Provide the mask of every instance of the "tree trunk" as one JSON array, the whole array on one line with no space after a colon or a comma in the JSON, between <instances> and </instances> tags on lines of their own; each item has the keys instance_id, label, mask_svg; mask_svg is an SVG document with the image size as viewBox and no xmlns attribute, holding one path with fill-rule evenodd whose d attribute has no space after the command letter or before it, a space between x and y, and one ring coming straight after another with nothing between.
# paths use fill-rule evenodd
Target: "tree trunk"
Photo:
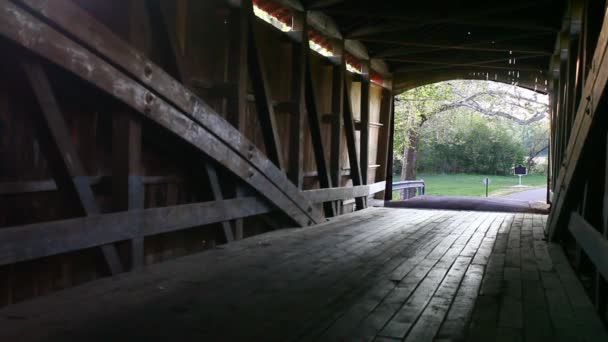
<instances>
[{"instance_id":1,"label":"tree trunk","mask_svg":"<svg viewBox=\"0 0 608 342\"><path fill-rule=\"evenodd\" d=\"M403 160L403 164L401 178L403 180L416 180L416 174L417 154L419 142L419 136L417 132L413 130L410 130L409 135L409 145L407 149L404 149ZM410 198L415 196L416 189L409 189L405 191L409 193L405 198Z\"/></svg>"}]
</instances>

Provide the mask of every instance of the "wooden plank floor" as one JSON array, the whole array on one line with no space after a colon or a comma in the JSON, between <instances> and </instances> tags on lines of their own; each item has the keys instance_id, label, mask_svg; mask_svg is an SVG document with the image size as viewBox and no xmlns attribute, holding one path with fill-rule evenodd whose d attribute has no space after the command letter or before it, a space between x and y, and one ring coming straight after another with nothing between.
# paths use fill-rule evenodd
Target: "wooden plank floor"
<instances>
[{"instance_id":1,"label":"wooden plank floor","mask_svg":"<svg viewBox=\"0 0 608 342\"><path fill-rule=\"evenodd\" d=\"M0 309L0 341L59 340L185 340L208 341L258 340L393 341L608 341L606 331L558 246L548 245L543 239L544 215L377 208L370 208L311 228L275 231L202 253L151 266L139 271L101 280L45 297Z\"/></svg>"}]
</instances>

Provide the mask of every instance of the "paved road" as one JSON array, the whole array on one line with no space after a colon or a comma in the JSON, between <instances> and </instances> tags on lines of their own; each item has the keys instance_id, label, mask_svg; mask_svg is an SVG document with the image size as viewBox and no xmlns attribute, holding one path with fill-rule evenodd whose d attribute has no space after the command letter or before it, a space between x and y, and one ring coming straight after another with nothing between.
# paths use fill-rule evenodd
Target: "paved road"
<instances>
[{"instance_id":1,"label":"paved road","mask_svg":"<svg viewBox=\"0 0 608 342\"><path fill-rule=\"evenodd\" d=\"M526 201L546 201L546 188L538 188L530 190L515 193L511 194L501 197L501 198L508 199Z\"/></svg>"}]
</instances>

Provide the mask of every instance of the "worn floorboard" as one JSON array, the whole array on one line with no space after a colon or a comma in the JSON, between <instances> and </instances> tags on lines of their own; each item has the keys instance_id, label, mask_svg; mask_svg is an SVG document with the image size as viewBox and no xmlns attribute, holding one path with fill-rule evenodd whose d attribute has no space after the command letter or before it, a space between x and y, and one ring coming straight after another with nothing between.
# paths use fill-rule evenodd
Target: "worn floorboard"
<instances>
[{"instance_id":1,"label":"worn floorboard","mask_svg":"<svg viewBox=\"0 0 608 342\"><path fill-rule=\"evenodd\" d=\"M351 341L608 341L608 336L559 247L546 244L543 232L547 217L531 214L376 208L369 208L310 228L281 230L239 241L205 252L146 267L140 270L97 281L45 297L0 309L0 340L170 340L225 341L229 340L300 341L328 340Z\"/></svg>"}]
</instances>

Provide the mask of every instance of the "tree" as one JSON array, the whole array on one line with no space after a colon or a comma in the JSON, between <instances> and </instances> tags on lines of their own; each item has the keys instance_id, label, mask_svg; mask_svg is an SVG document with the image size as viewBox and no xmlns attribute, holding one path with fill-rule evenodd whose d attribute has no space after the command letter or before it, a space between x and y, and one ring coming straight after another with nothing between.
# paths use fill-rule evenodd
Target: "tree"
<instances>
[{"instance_id":1,"label":"tree","mask_svg":"<svg viewBox=\"0 0 608 342\"><path fill-rule=\"evenodd\" d=\"M529 167L534 165L534 158L543 152L548 146L548 130L547 126L548 104L547 96L526 89L494 82L468 80L443 82L424 86L410 90L396 97L395 112L395 150L400 152L398 157L402 163L401 179L415 179L420 141L420 132L425 123L441 114L443 119L460 114L476 112L490 118L503 118L524 128L518 134L523 141L527 156L526 161ZM476 151L470 151L471 157L475 156ZM475 139L475 135L468 138ZM479 132L483 131L481 126ZM457 152L452 149L452 153Z\"/></svg>"},{"instance_id":2,"label":"tree","mask_svg":"<svg viewBox=\"0 0 608 342\"><path fill-rule=\"evenodd\" d=\"M488 118L476 112L470 112L457 115L450 115L446 113L439 114L430 119L420 131L420 143L419 148L420 162L418 166L420 171L434 173L473 173L502 175L509 174L512 166L524 162L524 150L522 141L518 138L517 129L512 122L502 118Z\"/></svg>"}]
</instances>

